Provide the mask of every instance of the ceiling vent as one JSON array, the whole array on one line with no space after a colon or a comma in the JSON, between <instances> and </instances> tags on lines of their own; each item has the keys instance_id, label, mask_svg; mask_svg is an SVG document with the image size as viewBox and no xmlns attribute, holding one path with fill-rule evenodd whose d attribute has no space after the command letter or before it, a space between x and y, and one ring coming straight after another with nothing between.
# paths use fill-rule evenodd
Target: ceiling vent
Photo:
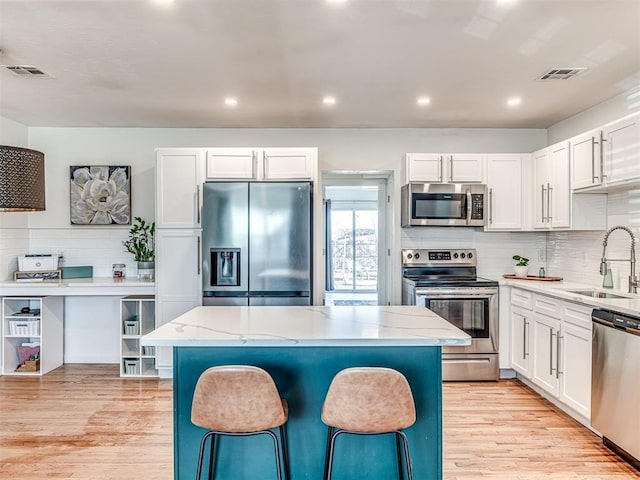
<instances>
[{"instance_id":1,"label":"ceiling vent","mask_svg":"<svg viewBox=\"0 0 640 480\"><path fill-rule=\"evenodd\" d=\"M47 73L40 69L34 66L28 65L18 65L12 66L8 65L4 67L16 75L21 77L38 78L50 78L51 76Z\"/></svg>"},{"instance_id":2,"label":"ceiling vent","mask_svg":"<svg viewBox=\"0 0 640 480\"><path fill-rule=\"evenodd\" d=\"M539 80L566 80L574 77L582 73L588 69L584 67L580 67L576 68L554 68L547 71L536 79Z\"/></svg>"}]
</instances>

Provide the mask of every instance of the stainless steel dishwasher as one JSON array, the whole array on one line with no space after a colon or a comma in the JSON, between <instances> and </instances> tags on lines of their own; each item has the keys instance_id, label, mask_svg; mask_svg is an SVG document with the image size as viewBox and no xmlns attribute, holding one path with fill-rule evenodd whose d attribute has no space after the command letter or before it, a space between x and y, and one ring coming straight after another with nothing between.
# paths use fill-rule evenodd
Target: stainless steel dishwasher
<instances>
[{"instance_id":1,"label":"stainless steel dishwasher","mask_svg":"<svg viewBox=\"0 0 640 480\"><path fill-rule=\"evenodd\" d=\"M603 309L597 309L592 312L593 327L591 425L603 435L603 443L640 470L640 318Z\"/></svg>"}]
</instances>

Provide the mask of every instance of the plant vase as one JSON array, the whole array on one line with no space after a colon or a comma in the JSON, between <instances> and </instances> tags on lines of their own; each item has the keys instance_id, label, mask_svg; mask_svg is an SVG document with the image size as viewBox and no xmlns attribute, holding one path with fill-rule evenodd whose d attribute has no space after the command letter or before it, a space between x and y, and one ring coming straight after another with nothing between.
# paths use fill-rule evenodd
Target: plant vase
<instances>
[{"instance_id":1,"label":"plant vase","mask_svg":"<svg viewBox=\"0 0 640 480\"><path fill-rule=\"evenodd\" d=\"M154 280L155 274L155 261L137 261L137 275L138 279L143 280Z\"/></svg>"},{"instance_id":2,"label":"plant vase","mask_svg":"<svg viewBox=\"0 0 640 480\"><path fill-rule=\"evenodd\" d=\"M528 266L516 266L518 265L514 266L515 275L519 277L526 277L528 273Z\"/></svg>"}]
</instances>

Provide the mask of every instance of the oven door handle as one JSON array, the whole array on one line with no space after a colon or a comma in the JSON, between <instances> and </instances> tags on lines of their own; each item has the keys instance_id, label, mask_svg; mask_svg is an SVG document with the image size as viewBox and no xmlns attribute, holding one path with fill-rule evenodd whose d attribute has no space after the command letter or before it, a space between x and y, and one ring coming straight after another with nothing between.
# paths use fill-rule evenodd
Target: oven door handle
<instances>
[{"instance_id":1,"label":"oven door handle","mask_svg":"<svg viewBox=\"0 0 640 480\"><path fill-rule=\"evenodd\" d=\"M490 288L457 289L446 289L438 288L440 289L416 290L415 295L417 297L440 298L452 298L464 296L473 297L489 297L498 294L498 290Z\"/></svg>"}]
</instances>

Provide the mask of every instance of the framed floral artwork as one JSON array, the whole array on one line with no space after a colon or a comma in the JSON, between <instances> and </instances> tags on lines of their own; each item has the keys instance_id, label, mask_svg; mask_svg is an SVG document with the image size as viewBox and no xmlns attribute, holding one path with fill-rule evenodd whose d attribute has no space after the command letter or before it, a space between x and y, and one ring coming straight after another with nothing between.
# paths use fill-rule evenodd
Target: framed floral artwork
<instances>
[{"instance_id":1,"label":"framed floral artwork","mask_svg":"<svg viewBox=\"0 0 640 480\"><path fill-rule=\"evenodd\" d=\"M70 219L72 225L131 225L130 166L70 166Z\"/></svg>"}]
</instances>

